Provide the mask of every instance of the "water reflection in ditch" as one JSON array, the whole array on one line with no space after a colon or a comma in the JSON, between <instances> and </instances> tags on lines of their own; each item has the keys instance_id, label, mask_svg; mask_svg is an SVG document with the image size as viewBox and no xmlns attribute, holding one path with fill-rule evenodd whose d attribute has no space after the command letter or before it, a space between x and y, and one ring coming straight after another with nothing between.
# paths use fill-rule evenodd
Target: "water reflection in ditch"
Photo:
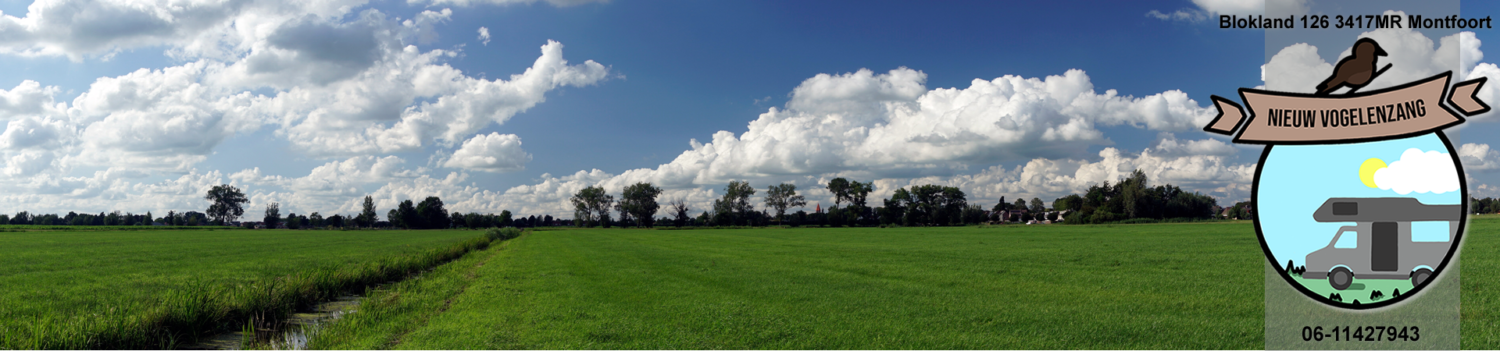
<instances>
[{"instance_id":1,"label":"water reflection in ditch","mask_svg":"<svg viewBox=\"0 0 1500 351\"><path fill-rule=\"evenodd\" d=\"M338 319L346 314L355 312L363 296L347 295L335 300L319 304L310 312L297 312L288 317L281 330L264 331L270 335L256 335L262 340L269 339L268 344L254 345L259 348L267 347L279 350L305 350L308 339L307 333L316 329L322 323ZM236 331L218 335L199 344L186 348L197 350L238 350L255 341L248 338L245 331Z\"/></svg>"}]
</instances>

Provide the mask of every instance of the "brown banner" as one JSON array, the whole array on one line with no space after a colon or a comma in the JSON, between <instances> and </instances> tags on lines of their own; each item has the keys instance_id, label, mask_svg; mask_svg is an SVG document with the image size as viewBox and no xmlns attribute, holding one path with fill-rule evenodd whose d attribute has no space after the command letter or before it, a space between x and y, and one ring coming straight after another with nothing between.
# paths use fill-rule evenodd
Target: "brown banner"
<instances>
[{"instance_id":1,"label":"brown banner","mask_svg":"<svg viewBox=\"0 0 1500 351\"><path fill-rule=\"evenodd\" d=\"M1463 123L1464 117L1488 112L1490 107L1475 96L1487 77L1459 83L1448 89L1451 71L1399 86L1370 92L1341 95L1318 95L1278 92L1243 88L1238 91L1245 104L1244 108L1230 100L1217 96L1211 96L1220 113L1204 130L1232 136L1237 128L1240 132L1234 139L1235 143L1258 144L1330 144L1392 139L1422 134Z\"/></svg>"}]
</instances>

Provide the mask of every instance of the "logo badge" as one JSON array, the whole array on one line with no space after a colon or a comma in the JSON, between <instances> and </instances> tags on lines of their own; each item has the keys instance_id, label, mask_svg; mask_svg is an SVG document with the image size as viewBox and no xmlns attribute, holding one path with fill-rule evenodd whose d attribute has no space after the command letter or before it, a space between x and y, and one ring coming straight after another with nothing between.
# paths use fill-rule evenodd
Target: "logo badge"
<instances>
[{"instance_id":1,"label":"logo badge","mask_svg":"<svg viewBox=\"0 0 1500 351\"><path fill-rule=\"evenodd\" d=\"M1233 136L1236 143L1266 145L1256 171L1252 194L1255 227L1266 257L1289 284L1316 301L1341 308L1366 309L1390 305L1414 295L1442 273L1455 254L1465 225L1468 197L1464 174L1455 149L1442 130L1491 109L1474 96L1487 79L1483 78L1450 85L1451 71L1393 87L1365 92L1359 91L1392 66L1376 67L1385 53L1373 39L1365 38L1356 42L1351 55L1338 62L1333 73L1309 95L1242 88L1238 91L1244 106L1218 96L1212 97L1220 113L1204 130Z\"/></svg>"}]
</instances>

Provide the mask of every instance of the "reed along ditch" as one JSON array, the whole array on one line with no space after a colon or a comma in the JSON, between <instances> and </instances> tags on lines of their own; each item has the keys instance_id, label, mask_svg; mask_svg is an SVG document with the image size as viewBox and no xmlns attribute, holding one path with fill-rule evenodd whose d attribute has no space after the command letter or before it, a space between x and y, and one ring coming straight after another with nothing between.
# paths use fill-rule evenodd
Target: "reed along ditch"
<instances>
[{"instance_id":1,"label":"reed along ditch","mask_svg":"<svg viewBox=\"0 0 1500 351\"><path fill-rule=\"evenodd\" d=\"M99 318L71 321L65 325L49 320L38 320L29 331L4 337L0 342L0 348L21 349L156 349L241 347L239 343L227 344L225 334L239 333L248 346L274 345L285 342L286 333L301 330L302 326L320 321L356 305L358 296L378 286L414 277L437 266L460 258L469 253L487 248L493 243L518 237L523 232L515 228L491 228L478 237L416 254L385 257L362 264L304 271L252 283L233 286L214 285L202 281L165 293L156 305L137 311L122 311L112 308Z\"/></svg>"}]
</instances>

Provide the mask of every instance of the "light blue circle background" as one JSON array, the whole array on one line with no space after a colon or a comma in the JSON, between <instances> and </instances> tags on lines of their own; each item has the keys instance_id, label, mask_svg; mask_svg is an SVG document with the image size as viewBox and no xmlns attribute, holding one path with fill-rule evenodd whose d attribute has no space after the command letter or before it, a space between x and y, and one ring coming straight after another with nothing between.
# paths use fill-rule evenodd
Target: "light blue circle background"
<instances>
[{"instance_id":1,"label":"light blue circle background","mask_svg":"<svg viewBox=\"0 0 1500 351\"><path fill-rule=\"evenodd\" d=\"M1399 160L1402 153L1409 148L1417 148L1424 152L1437 151L1458 162L1438 136L1430 133L1408 138L1350 144L1324 145L1283 145L1273 147L1261 165L1259 182L1256 187L1256 208L1261 233L1276 265L1284 268L1289 259L1295 266L1303 266L1306 254L1328 245L1340 227L1354 224L1350 222L1319 223L1313 219L1313 214L1329 197L1410 197L1429 205L1454 205L1463 203L1462 189L1440 194L1414 192L1403 195L1394 191L1368 187L1363 184L1359 176L1359 168L1368 158L1378 158L1389 164ZM1421 230L1420 222L1414 222L1413 234Z\"/></svg>"}]
</instances>

